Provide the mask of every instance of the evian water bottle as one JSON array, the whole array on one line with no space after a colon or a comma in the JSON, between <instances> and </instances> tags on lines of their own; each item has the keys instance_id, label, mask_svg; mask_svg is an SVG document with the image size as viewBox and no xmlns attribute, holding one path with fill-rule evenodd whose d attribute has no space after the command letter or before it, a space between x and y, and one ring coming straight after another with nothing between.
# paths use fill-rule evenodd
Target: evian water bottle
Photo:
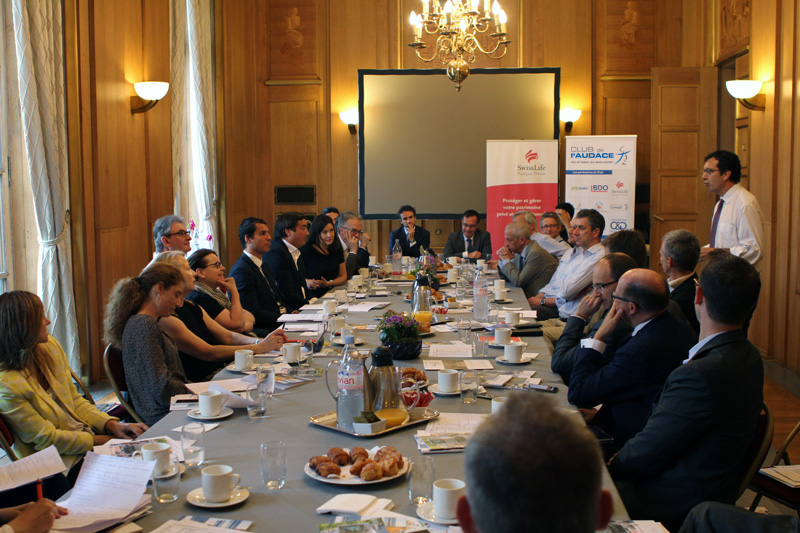
<instances>
[{"instance_id":1,"label":"evian water bottle","mask_svg":"<svg viewBox=\"0 0 800 533\"><path fill-rule=\"evenodd\" d=\"M334 395L327 380L329 391L337 403L337 428L353 432L353 417L360 416L362 411L372 411L372 391L367 370L365 366L367 355L362 355L355 347L353 335L347 335L344 340L345 344L337 371L337 394ZM328 368L337 361L329 363Z\"/></svg>"},{"instance_id":2,"label":"evian water bottle","mask_svg":"<svg viewBox=\"0 0 800 533\"><path fill-rule=\"evenodd\" d=\"M483 272L483 267L479 266L473 283L473 313L475 320L484 322L488 321L489 303L489 294L488 281Z\"/></svg>"}]
</instances>

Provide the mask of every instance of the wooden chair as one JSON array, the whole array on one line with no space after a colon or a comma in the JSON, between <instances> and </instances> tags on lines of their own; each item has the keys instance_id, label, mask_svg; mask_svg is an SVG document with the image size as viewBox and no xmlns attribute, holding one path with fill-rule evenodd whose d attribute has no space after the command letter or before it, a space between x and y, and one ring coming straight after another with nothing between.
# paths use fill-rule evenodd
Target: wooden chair
<instances>
[{"instance_id":1,"label":"wooden chair","mask_svg":"<svg viewBox=\"0 0 800 533\"><path fill-rule=\"evenodd\" d=\"M128 389L124 371L121 351L113 347L109 344L104 351L103 362L106 374L113 389L116 394L118 399L129 415L138 423L145 423L134 410L131 404L128 402L126 397Z\"/></svg>"},{"instance_id":2,"label":"wooden chair","mask_svg":"<svg viewBox=\"0 0 800 533\"><path fill-rule=\"evenodd\" d=\"M750 482L761 467L765 459L772 441L774 429L774 422L772 413L767 404L763 403L762 413L760 415L758 424L756 434L748 450L749 465L742 479L737 495L737 499L741 497Z\"/></svg>"},{"instance_id":3,"label":"wooden chair","mask_svg":"<svg viewBox=\"0 0 800 533\"><path fill-rule=\"evenodd\" d=\"M130 417L130 415L125 406L119 403L105 412L110 416L123 420ZM96 404L89 390L85 385L77 374L71 369L70 370L73 380L82 391L83 395L92 405L96 405Z\"/></svg>"},{"instance_id":4,"label":"wooden chair","mask_svg":"<svg viewBox=\"0 0 800 533\"><path fill-rule=\"evenodd\" d=\"M12 448L14 441L14 436L10 429L7 425L4 418L0 415L0 447L4 450L11 461L15 461L18 459Z\"/></svg>"},{"instance_id":5,"label":"wooden chair","mask_svg":"<svg viewBox=\"0 0 800 533\"><path fill-rule=\"evenodd\" d=\"M757 471L756 471L747 488L757 493L749 509L754 512L763 495L786 506L792 508L800 514L800 489L795 489ZM777 466L782 460L786 466L792 464L786 450L791 443L800 431L800 422L798 422L776 452L772 462L768 466Z\"/></svg>"},{"instance_id":6,"label":"wooden chair","mask_svg":"<svg viewBox=\"0 0 800 533\"><path fill-rule=\"evenodd\" d=\"M83 396L93 405L97 405L93 398L89 390L85 385L77 374L70 367L70 373L74 382L82 391Z\"/></svg>"}]
</instances>

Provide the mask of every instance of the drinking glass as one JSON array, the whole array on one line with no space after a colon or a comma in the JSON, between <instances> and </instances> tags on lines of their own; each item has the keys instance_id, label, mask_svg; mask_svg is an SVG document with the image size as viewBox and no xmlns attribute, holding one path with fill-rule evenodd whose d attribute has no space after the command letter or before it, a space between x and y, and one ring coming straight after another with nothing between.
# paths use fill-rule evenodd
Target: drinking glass
<instances>
[{"instance_id":1,"label":"drinking glass","mask_svg":"<svg viewBox=\"0 0 800 533\"><path fill-rule=\"evenodd\" d=\"M470 342L471 320L462 318L458 320L457 325L456 324L459 339L463 342L468 343Z\"/></svg>"},{"instance_id":2,"label":"drinking glass","mask_svg":"<svg viewBox=\"0 0 800 533\"><path fill-rule=\"evenodd\" d=\"M488 309L488 323L495 325L501 322L499 309L497 304L490 303Z\"/></svg>"},{"instance_id":3,"label":"drinking glass","mask_svg":"<svg viewBox=\"0 0 800 533\"><path fill-rule=\"evenodd\" d=\"M269 441L261 444L260 453L260 461L262 480L265 486L270 490L283 488L286 480L287 463L285 442L279 441Z\"/></svg>"},{"instance_id":4,"label":"drinking glass","mask_svg":"<svg viewBox=\"0 0 800 533\"><path fill-rule=\"evenodd\" d=\"M471 370L463 370L459 372L459 389L461 394L462 404L473 404L477 402L478 380L478 375L477 371Z\"/></svg>"},{"instance_id":5,"label":"drinking glass","mask_svg":"<svg viewBox=\"0 0 800 533\"><path fill-rule=\"evenodd\" d=\"M458 300L462 300L466 298L467 282L463 279L459 279L456 283L456 297Z\"/></svg>"},{"instance_id":6,"label":"drinking glass","mask_svg":"<svg viewBox=\"0 0 800 533\"><path fill-rule=\"evenodd\" d=\"M476 357L487 357L488 353L488 343L486 337L481 338L481 332L473 332L472 338L473 356Z\"/></svg>"},{"instance_id":7,"label":"drinking glass","mask_svg":"<svg viewBox=\"0 0 800 533\"><path fill-rule=\"evenodd\" d=\"M261 382L247 385L246 390L246 398L248 415L251 421L258 421L267 417L267 402L268 398L266 390L267 388L267 384L266 380Z\"/></svg>"},{"instance_id":8,"label":"drinking glass","mask_svg":"<svg viewBox=\"0 0 800 533\"><path fill-rule=\"evenodd\" d=\"M260 383L269 379L269 375L274 372L273 368L271 363L267 363L265 364L261 364L256 367L257 375L257 381Z\"/></svg>"},{"instance_id":9,"label":"drinking glass","mask_svg":"<svg viewBox=\"0 0 800 533\"><path fill-rule=\"evenodd\" d=\"M177 456L171 454L168 465L164 473L156 474L156 469L153 470L152 481L155 495L157 500L161 503L170 503L176 501L178 497L180 482L180 464Z\"/></svg>"},{"instance_id":10,"label":"drinking glass","mask_svg":"<svg viewBox=\"0 0 800 533\"><path fill-rule=\"evenodd\" d=\"M418 455L409 459L410 463L410 470L407 477L407 483L410 501L414 506L418 507L432 500L433 484L435 477L435 465L432 457L423 455Z\"/></svg>"},{"instance_id":11,"label":"drinking glass","mask_svg":"<svg viewBox=\"0 0 800 533\"><path fill-rule=\"evenodd\" d=\"M184 457L184 461L187 467L198 466L204 462L205 454L205 429L202 423L193 422L183 425L181 432L181 444Z\"/></svg>"}]
</instances>

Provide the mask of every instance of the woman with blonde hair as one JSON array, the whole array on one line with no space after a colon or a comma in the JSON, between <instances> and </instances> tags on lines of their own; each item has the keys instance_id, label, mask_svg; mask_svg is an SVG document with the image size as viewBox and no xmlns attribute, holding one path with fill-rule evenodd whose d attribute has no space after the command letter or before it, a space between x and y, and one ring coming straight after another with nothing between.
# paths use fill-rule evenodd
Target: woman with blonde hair
<instances>
[{"instance_id":1,"label":"woman with blonde hair","mask_svg":"<svg viewBox=\"0 0 800 533\"><path fill-rule=\"evenodd\" d=\"M176 394L191 393L186 386L187 381L175 344L159 327L159 321L165 317L169 317L175 309L182 295L184 280L182 273L173 266L165 263L152 263L136 278L125 278L117 282L109 295L104 322L106 342L122 350L123 363L128 389L134 409L147 424L152 425L169 412L170 398Z\"/></svg>"},{"instance_id":2,"label":"woman with blonde hair","mask_svg":"<svg viewBox=\"0 0 800 533\"><path fill-rule=\"evenodd\" d=\"M228 362L234 358L237 349L250 349L256 354L263 354L280 348L286 340L286 336L282 329L277 329L262 339L251 337L227 330L211 318L200 306L188 301L182 301L184 297L195 289L195 273L191 268L183 252L173 251L159 254L154 263L167 263L177 268L184 276L184 286L181 300L172 315L163 318L160 322L161 329L177 344L184 370L191 381L207 381Z\"/></svg>"},{"instance_id":3,"label":"woman with blonde hair","mask_svg":"<svg viewBox=\"0 0 800 533\"><path fill-rule=\"evenodd\" d=\"M80 395L72 381L66 355L60 343L46 331L50 322L45 316L42 302L35 294L24 291L13 291L0 295L0 400L0 412L14 435L14 449L17 455L24 457L54 445L68 469L73 469L66 475L72 482L77 474L79 463L85 453L115 437L120 438L135 438L148 428L139 424L126 424L102 412Z\"/></svg>"}]
</instances>

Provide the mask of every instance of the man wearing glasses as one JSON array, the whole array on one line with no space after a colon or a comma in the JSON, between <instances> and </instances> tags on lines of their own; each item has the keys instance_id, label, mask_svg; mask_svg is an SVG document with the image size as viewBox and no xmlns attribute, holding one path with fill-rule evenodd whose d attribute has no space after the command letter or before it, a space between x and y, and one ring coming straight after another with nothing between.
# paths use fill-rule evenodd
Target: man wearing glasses
<instances>
[{"instance_id":1,"label":"man wearing glasses","mask_svg":"<svg viewBox=\"0 0 800 533\"><path fill-rule=\"evenodd\" d=\"M369 235L363 231L362 220L361 216L353 212L348 211L340 214L337 220L337 228L344 255L345 266L348 280L357 272L359 268L369 268L369 252L367 248L371 239Z\"/></svg>"},{"instance_id":2,"label":"man wearing glasses","mask_svg":"<svg viewBox=\"0 0 800 533\"><path fill-rule=\"evenodd\" d=\"M184 220L180 217L176 215L167 215L158 219L154 224L153 233L155 247L154 258L160 253L170 251L182 251L188 255L191 249L191 236L184 224Z\"/></svg>"},{"instance_id":3,"label":"man wearing glasses","mask_svg":"<svg viewBox=\"0 0 800 533\"><path fill-rule=\"evenodd\" d=\"M462 213L461 230L450 234L444 248L443 257L445 261L452 256L460 257L467 261L474 262L478 259L490 260L492 254L491 237L489 233L478 228L479 220L479 215L477 211L470 209Z\"/></svg>"}]
</instances>

